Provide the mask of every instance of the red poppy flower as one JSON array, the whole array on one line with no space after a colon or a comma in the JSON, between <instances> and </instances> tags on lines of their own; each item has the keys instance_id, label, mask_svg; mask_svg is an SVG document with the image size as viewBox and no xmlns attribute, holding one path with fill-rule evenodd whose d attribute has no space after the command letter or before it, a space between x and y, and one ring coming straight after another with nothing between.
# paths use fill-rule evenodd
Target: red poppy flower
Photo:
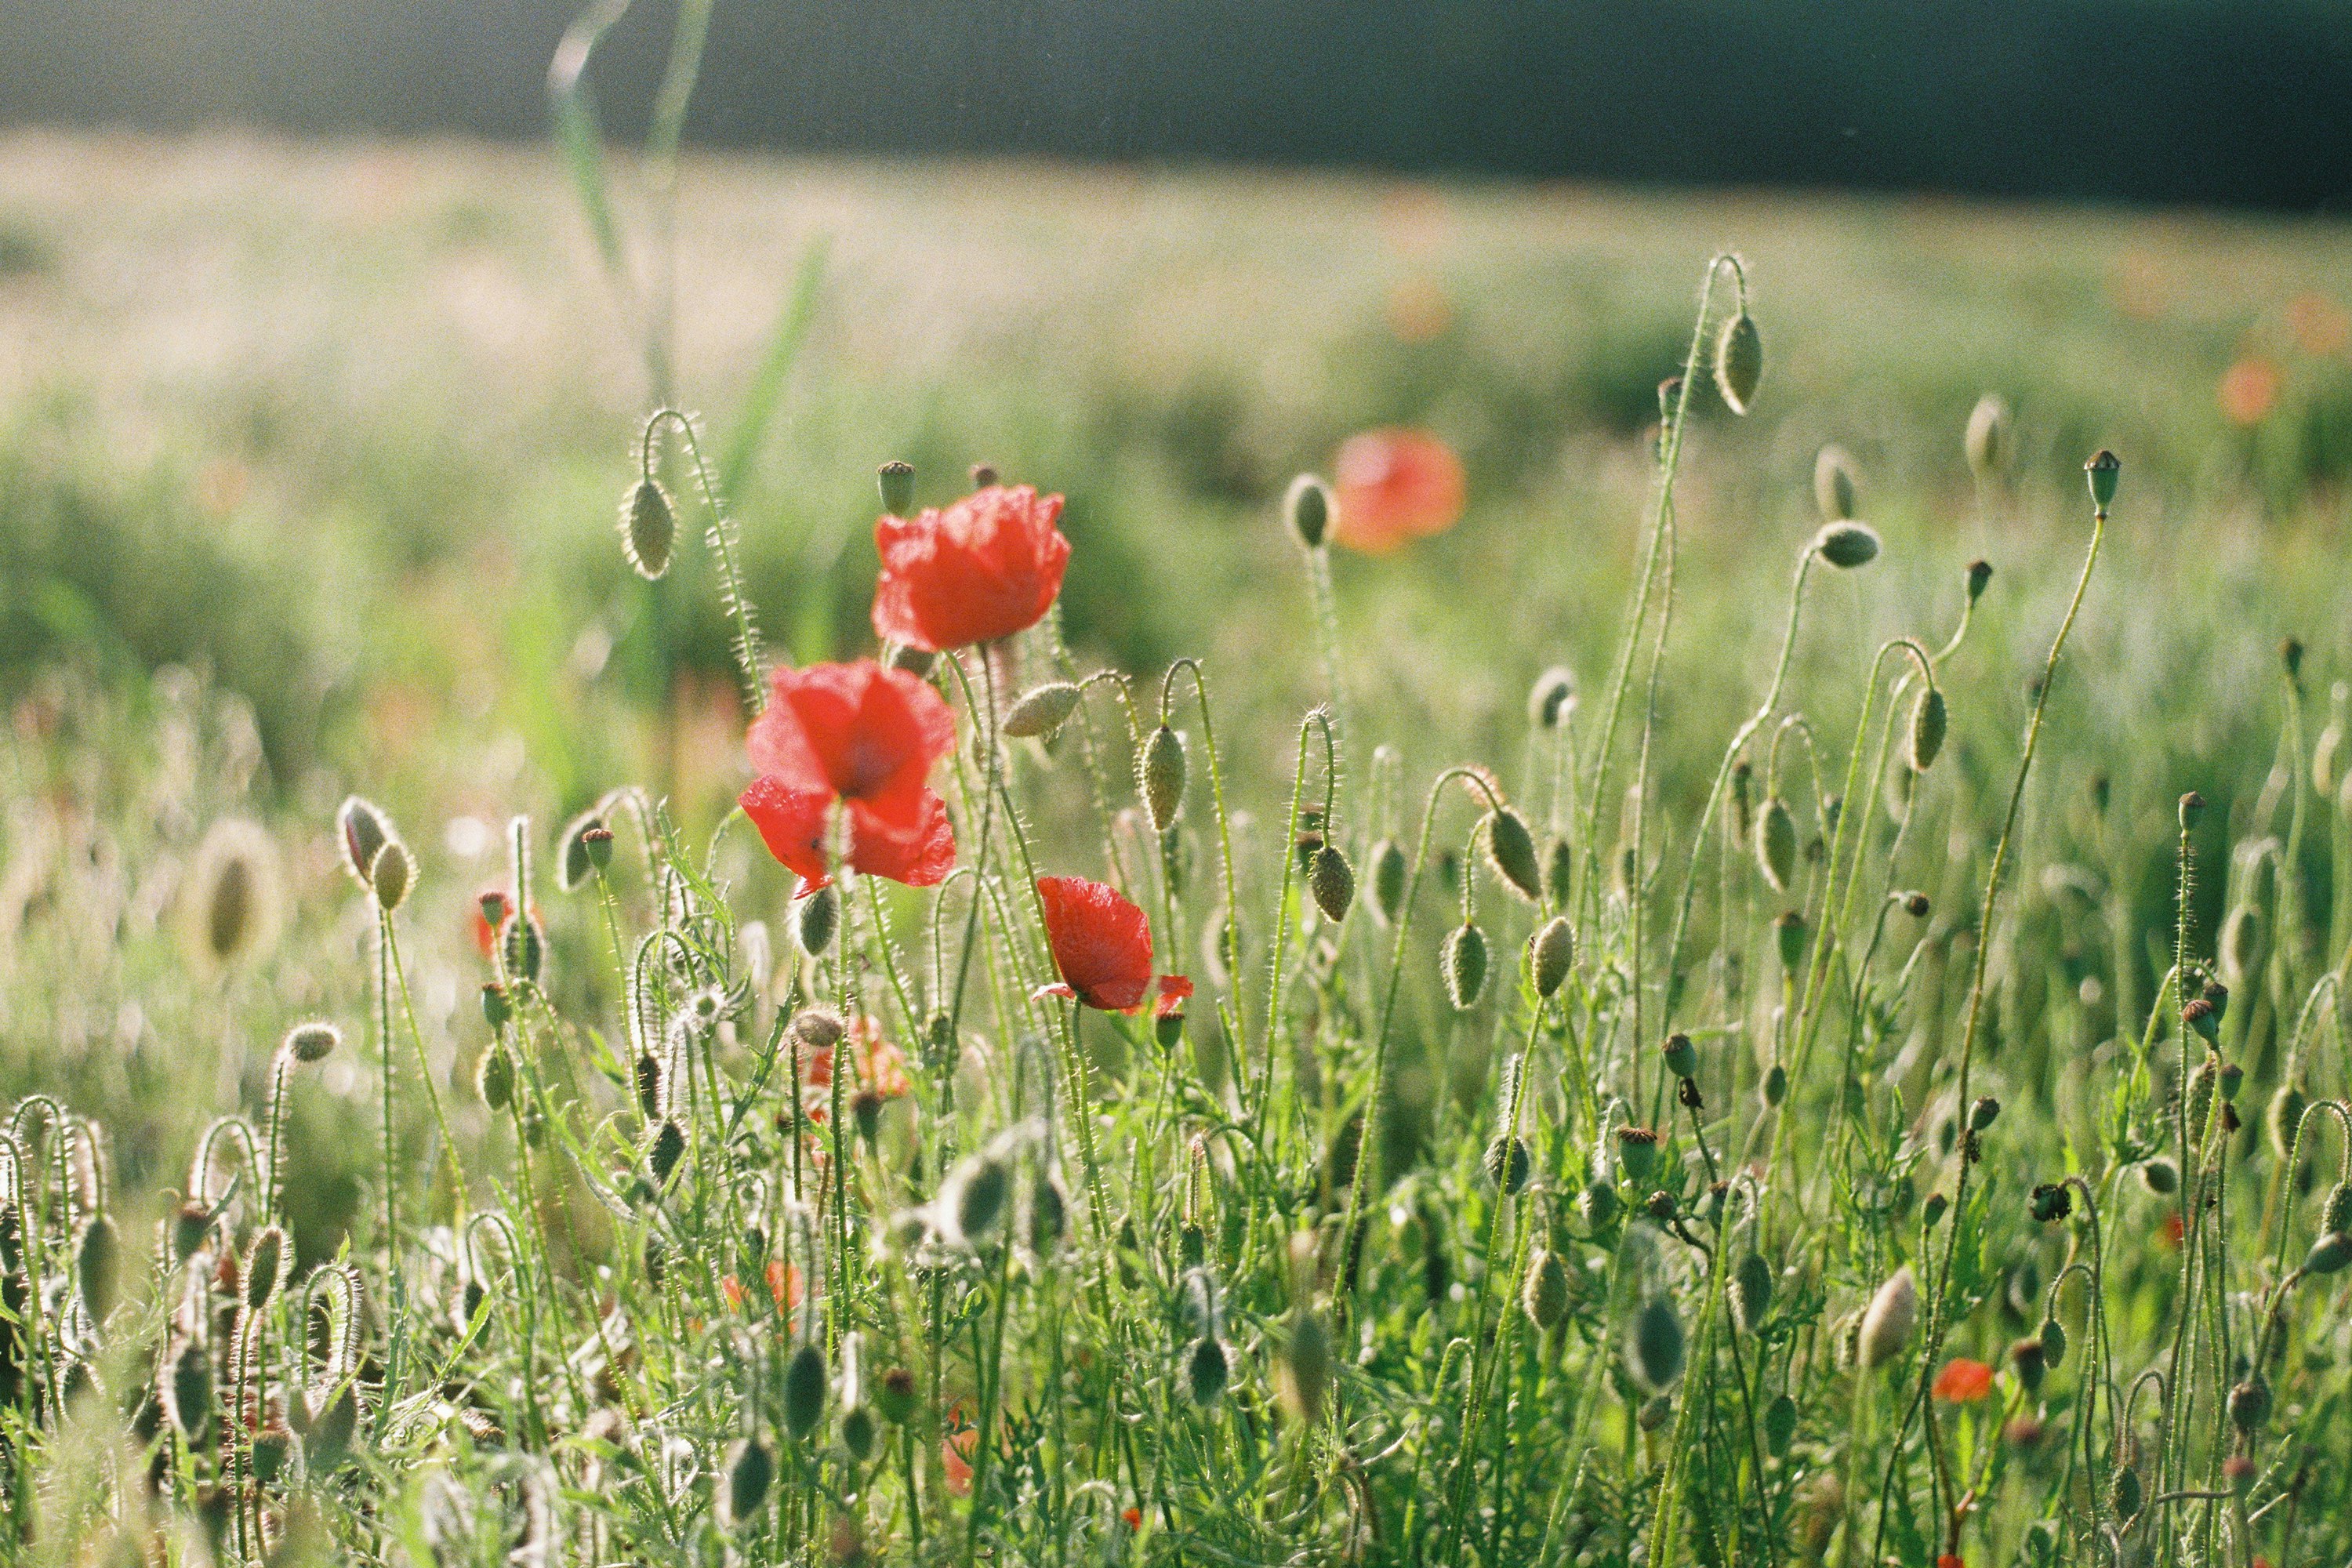
<instances>
[{"instance_id":1,"label":"red poppy flower","mask_svg":"<svg viewBox=\"0 0 2352 1568\"><path fill-rule=\"evenodd\" d=\"M951 1493L961 1497L969 1493L973 1477L972 1455L976 1447L979 1434L976 1428L964 1425L961 1405L950 1410L949 1417L950 1431L941 1443L941 1456L947 1483Z\"/></svg>"},{"instance_id":2,"label":"red poppy flower","mask_svg":"<svg viewBox=\"0 0 2352 1568\"><path fill-rule=\"evenodd\" d=\"M797 1265L787 1264L783 1260L771 1258L765 1266L764 1278L769 1291L779 1310L796 1310L803 1302L804 1292L803 1274Z\"/></svg>"},{"instance_id":3,"label":"red poppy flower","mask_svg":"<svg viewBox=\"0 0 2352 1568\"><path fill-rule=\"evenodd\" d=\"M1075 998L1085 1005L1108 1011L1131 1012L1140 1005L1152 983L1152 959L1149 921L1141 910L1108 885L1079 878L1047 877L1037 879L1050 946L1063 984L1045 987L1045 994ZM1192 994L1192 984L1181 975L1166 975L1160 981L1160 1010L1166 1013Z\"/></svg>"},{"instance_id":4,"label":"red poppy flower","mask_svg":"<svg viewBox=\"0 0 2352 1568\"><path fill-rule=\"evenodd\" d=\"M1443 531L1458 520L1466 502L1466 479L1460 459L1444 441L1424 430L1388 428L1360 434L1342 445L1334 465L1334 489L1338 513L1331 534L1339 542L1370 553L1384 553L1414 538Z\"/></svg>"},{"instance_id":5,"label":"red poppy flower","mask_svg":"<svg viewBox=\"0 0 2352 1568\"><path fill-rule=\"evenodd\" d=\"M861 660L773 671L772 705L751 725L746 743L757 777L739 800L774 858L802 877L805 894L827 881L827 816L836 800L847 808L851 831L850 864L858 870L915 886L936 885L954 864L955 844L944 801L926 783L932 766L954 746L953 713L937 693L912 674Z\"/></svg>"},{"instance_id":6,"label":"red poppy flower","mask_svg":"<svg viewBox=\"0 0 2352 1568\"><path fill-rule=\"evenodd\" d=\"M860 1015L853 1023L850 1029L856 1045L859 1079L864 1088L887 1100L910 1093L911 1086L903 1054L882 1036L880 1026L869 1016Z\"/></svg>"},{"instance_id":7,"label":"red poppy flower","mask_svg":"<svg viewBox=\"0 0 2352 1568\"><path fill-rule=\"evenodd\" d=\"M1954 1358L1940 1370L1931 1388L1935 1399L1949 1403L1967 1403L1982 1399L1990 1392L1994 1378L1994 1372L1988 1364L1964 1358Z\"/></svg>"},{"instance_id":8,"label":"red poppy flower","mask_svg":"<svg viewBox=\"0 0 2352 1568\"><path fill-rule=\"evenodd\" d=\"M882 564L872 608L872 625L880 638L934 652L1006 637L1037 624L1057 595L1072 546L1055 525L1064 503L1060 494L1041 497L1030 487L990 485L941 510L929 508L911 520L885 514L877 523L876 540Z\"/></svg>"}]
</instances>

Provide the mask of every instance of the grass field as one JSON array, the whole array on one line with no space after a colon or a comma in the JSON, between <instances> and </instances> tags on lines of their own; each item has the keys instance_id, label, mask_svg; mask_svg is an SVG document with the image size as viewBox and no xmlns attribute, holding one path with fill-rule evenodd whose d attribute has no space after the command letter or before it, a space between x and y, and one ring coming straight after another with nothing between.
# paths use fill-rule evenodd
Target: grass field
<instances>
[{"instance_id":1,"label":"grass field","mask_svg":"<svg viewBox=\"0 0 2352 1568\"><path fill-rule=\"evenodd\" d=\"M2322 222L1256 175L688 159L678 194L672 317L655 201L624 191L626 278L604 268L561 168L538 150L14 134L0 140L0 1089L24 1100L0 1143L0 1555L31 1561L923 1562L2303 1564L2352 1552L2343 1268L2352 1258L2344 977L2352 962L2351 668L2352 227ZM946 504L977 462L1067 498L1068 576L1045 626L933 667L961 742L935 768L967 872L929 892L857 876L829 934L729 804L751 775L722 577L674 442L678 563L657 584L631 574L613 529L650 408L696 409L772 665L871 657L877 464L909 459L924 503ZM1469 476L1459 524L1391 555L1300 548L1282 498L1355 431L1394 423L1438 432ZM1172 1028L1039 994L1060 973L1033 872L1108 879L1147 912L1155 966L1199 988ZM1752 413L1730 413L1702 353L1664 441L1658 384L1685 368L1709 257L1738 253L1766 363ZM1849 452L1875 558L1840 566L1813 479L1825 443ZM1112 668L1050 740L998 730L1016 691ZM374 800L414 856L401 888L336 828L350 795ZM1972 467L1961 434L1987 393L2014 411L1999 461ZM1913 770L1905 730L1929 668L1949 732ZM1160 723L1185 733L1179 805L1164 763L1129 782ZM2095 534L2084 461L2105 447L2122 482ZM343 1031L315 1067L278 1042L312 1017ZM1557 727L1528 698L1551 666L1575 673ZM486 889L536 911L475 939ZM609 868L575 840L583 810L617 834Z\"/></svg>"}]
</instances>

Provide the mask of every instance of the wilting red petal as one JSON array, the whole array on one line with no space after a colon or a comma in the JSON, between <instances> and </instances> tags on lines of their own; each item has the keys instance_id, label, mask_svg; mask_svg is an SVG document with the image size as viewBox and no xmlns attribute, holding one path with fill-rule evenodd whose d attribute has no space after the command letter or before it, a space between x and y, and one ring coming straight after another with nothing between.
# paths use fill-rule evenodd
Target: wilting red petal
<instances>
[{"instance_id":1,"label":"wilting red petal","mask_svg":"<svg viewBox=\"0 0 2352 1568\"><path fill-rule=\"evenodd\" d=\"M1164 975L1160 978L1159 997L1154 1008L1155 1019L1182 1015L1185 1001L1194 993L1193 984L1186 977L1180 975Z\"/></svg>"},{"instance_id":2,"label":"wilting red petal","mask_svg":"<svg viewBox=\"0 0 2352 1568\"><path fill-rule=\"evenodd\" d=\"M1058 594L1072 547L1055 525L1064 503L1060 494L1041 497L1026 485L985 487L942 510L929 509L911 519L885 516L877 522L876 542L882 563L872 609L872 623L878 637L937 652L1005 637L1037 624Z\"/></svg>"},{"instance_id":3,"label":"wilting red petal","mask_svg":"<svg viewBox=\"0 0 2352 1568\"><path fill-rule=\"evenodd\" d=\"M1131 1506L1122 1510L1121 1520L1130 1531L1139 1530L1141 1522L1141 1515L1139 1510Z\"/></svg>"},{"instance_id":4,"label":"wilting red petal","mask_svg":"<svg viewBox=\"0 0 2352 1568\"><path fill-rule=\"evenodd\" d=\"M1993 1370L1988 1364L1964 1358L1956 1358L1945 1363L1934 1382L1931 1392L1936 1399L1949 1403L1966 1403L1982 1399L1990 1392L1994 1379Z\"/></svg>"},{"instance_id":5,"label":"wilting red petal","mask_svg":"<svg viewBox=\"0 0 2352 1568\"><path fill-rule=\"evenodd\" d=\"M1424 430L1388 427L1358 435L1343 445L1334 464L1334 492L1338 510L1331 534L1341 543L1367 552L1386 552L1412 538L1442 531L1459 519L1466 501L1466 479L1460 460L1445 443Z\"/></svg>"},{"instance_id":6,"label":"wilting red petal","mask_svg":"<svg viewBox=\"0 0 2352 1568\"><path fill-rule=\"evenodd\" d=\"M1057 970L1083 1004L1108 1011L1128 1011L1139 1005L1151 983L1151 952L1149 921L1141 910L1108 885L1079 878L1040 877L1035 884L1044 907L1046 930Z\"/></svg>"}]
</instances>

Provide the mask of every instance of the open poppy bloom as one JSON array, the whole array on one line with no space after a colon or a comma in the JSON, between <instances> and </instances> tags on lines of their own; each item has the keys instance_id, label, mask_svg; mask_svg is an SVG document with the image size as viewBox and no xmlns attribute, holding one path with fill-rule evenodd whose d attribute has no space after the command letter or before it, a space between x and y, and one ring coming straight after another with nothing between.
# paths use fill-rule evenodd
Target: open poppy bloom
<instances>
[{"instance_id":1,"label":"open poppy bloom","mask_svg":"<svg viewBox=\"0 0 2352 1568\"><path fill-rule=\"evenodd\" d=\"M914 675L863 660L773 671L771 706L751 725L746 744L757 777L739 800L773 857L801 877L804 894L828 880L828 816L836 801L847 810L850 829L849 862L856 870L918 887L938 884L954 865L955 844L944 801L927 783L932 766L954 746L953 713L939 695Z\"/></svg>"},{"instance_id":2,"label":"open poppy bloom","mask_svg":"<svg viewBox=\"0 0 2352 1568\"><path fill-rule=\"evenodd\" d=\"M1994 1379L1993 1370L1985 1363L1965 1358L1954 1358L1940 1370L1931 1388L1935 1399L1949 1403L1967 1403L1983 1399L1990 1392Z\"/></svg>"},{"instance_id":3,"label":"open poppy bloom","mask_svg":"<svg viewBox=\"0 0 2352 1568\"><path fill-rule=\"evenodd\" d=\"M1150 921L1140 909L1108 885L1081 878L1046 877L1036 879L1050 945L1062 983L1045 987L1041 994L1074 998L1084 1005L1108 1011L1131 1012L1140 1005L1153 981ZM1174 1013L1192 993L1192 984L1182 975L1162 975L1159 982L1158 1014Z\"/></svg>"},{"instance_id":4,"label":"open poppy bloom","mask_svg":"<svg viewBox=\"0 0 2352 1568\"><path fill-rule=\"evenodd\" d=\"M879 638L933 652L1002 638L1034 625L1043 617L1059 592L1072 545L1055 525L1065 501L1059 494L1040 497L1033 487L990 485L942 509L927 509L912 519L886 515L877 522L876 540L881 565L872 608L872 625Z\"/></svg>"},{"instance_id":5,"label":"open poppy bloom","mask_svg":"<svg viewBox=\"0 0 2352 1568\"><path fill-rule=\"evenodd\" d=\"M1444 441L1423 430L1391 426L1350 437L1340 448L1334 465L1334 495L1338 510L1331 534L1339 542L1370 553L1384 553L1415 538L1444 531L1460 518L1466 501L1466 479L1460 459Z\"/></svg>"}]
</instances>

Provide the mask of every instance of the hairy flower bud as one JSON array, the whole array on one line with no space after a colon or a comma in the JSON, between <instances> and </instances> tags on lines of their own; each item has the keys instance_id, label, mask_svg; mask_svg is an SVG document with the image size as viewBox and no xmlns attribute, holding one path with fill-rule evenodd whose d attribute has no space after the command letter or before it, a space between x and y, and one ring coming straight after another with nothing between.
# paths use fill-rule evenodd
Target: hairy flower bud
<instances>
[{"instance_id":1,"label":"hairy flower bud","mask_svg":"<svg viewBox=\"0 0 2352 1568\"><path fill-rule=\"evenodd\" d=\"M1857 1345L1860 1364L1866 1369L1874 1369L1896 1358L1908 1344L1916 1316L1917 1300L1916 1279L1909 1264L1899 1268L1875 1292L1863 1316Z\"/></svg>"},{"instance_id":2,"label":"hairy flower bud","mask_svg":"<svg viewBox=\"0 0 2352 1568\"><path fill-rule=\"evenodd\" d=\"M1567 666L1552 666L1542 671L1531 686L1528 696L1528 715L1531 725L1538 730L1552 730L1560 727L1575 706L1577 689L1574 673Z\"/></svg>"},{"instance_id":3,"label":"hairy flower bud","mask_svg":"<svg viewBox=\"0 0 2352 1568\"><path fill-rule=\"evenodd\" d=\"M1574 966L1575 939L1573 929L1566 915L1557 915L1531 937L1533 983L1539 997L1549 998L1556 994Z\"/></svg>"},{"instance_id":4,"label":"hairy flower bud","mask_svg":"<svg viewBox=\"0 0 2352 1568\"><path fill-rule=\"evenodd\" d=\"M1409 869L1405 854L1394 839L1383 838L1374 846L1370 855L1371 875L1370 888L1373 908L1384 923L1393 923L1402 907Z\"/></svg>"},{"instance_id":5,"label":"hairy flower bud","mask_svg":"<svg viewBox=\"0 0 2352 1568\"><path fill-rule=\"evenodd\" d=\"M1308 866L1308 887L1315 903L1326 920L1336 924L1344 918L1355 896L1354 870L1344 853L1336 845L1327 842L1315 850Z\"/></svg>"},{"instance_id":6,"label":"hairy flower bud","mask_svg":"<svg viewBox=\"0 0 2352 1568\"><path fill-rule=\"evenodd\" d=\"M2010 412L2005 400L1996 394L1987 394L1977 402L1968 421L1964 440L1964 450L1971 470L1980 481L1997 477L2006 461L2010 444Z\"/></svg>"},{"instance_id":7,"label":"hairy flower bud","mask_svg":"<svg viewBox=\"0 0 2352 1568\"><path fill-rule=\"evenodd\" d=\"M839 925L839 900L835 883L829 883L800 898L796 909L796 935L802 950L811 957L822 956L831 946Z\"/></svg>"},{"instance_id":8,"label":"hairy flower bud","mask_svg":"<svg viewBox=\"0 0 2352 1568\"><path fill-rule=\"evenodd\" d=\"M1082 691L1076 683L1056 680L1039 685L1017 700L1004 716L1002 724L1003 734L1014 739L1050 738L1077 708Z\"/></svg>"},{"instance_id":9,"label":"hairy flower bud","mask_svg":"<svg viewBox=\"0 0 2352 1568\"><path fill-rule=\"evenodd\" d=\"M1139 791L1154 831L1165 833L1172 827L1183 800L1187 770L1186 752L1181 737L1164 722L1152 732L1139 761Z\"/></svg>"},{"instance_id":10,"label":"hairy flower bud","mask_svg":"<svg viewBox=\"0 0 2352 1568\"><path fill-rule=\"evenodd\" d=\"M1714 370L1717 388L1725 403L1735 415L1744 416L1750 411L1765 367L1760 332L1751 316L1742 310L1727 321L1717 342Z\"/></svg>"},{"instance_id":11,"label":"hairy flower bud","mask_svg":"<svg viewBox=\"0 0 2352 1568\"><path fill-rule=\"evenodd\" d=\"M1529 1264L1522 1291L1522 1309L1539 1330L1549 1331L1565 1318L1570 1302L1570 1282L1562 1259L1549 1248L1538 1248Z\"/></svg>"},{"instance_id":12,"label":"hairy flower bud","mask_svg":"<svg viewBox=\"0 0 2352 1568\"><path fill-rule=\"evenodd\" d=\"M1825 524L1815 536L1811 547L1832 565L1843 570L1858 569L1874 560L1881 549L1880 537L1866 524L1847 521Z\"/></svg>"},{"instance_id":13,"label":"hairy flower bud","mask_svg":"<svg viewBox=\"0 0 2352 1568\"><path fill-rule=\"evenodd\" d=\"M1907 758L1908 764L1914 773L1925 773L1930 768L1940 752L1948 730L1948 717L1946 700L1939 688L1929 686L1921 692L1916 702L1911 718Z\"/></svg>"},{"instance_id":14,"label":"hairy flower bud","mask_svg":"<svg viewBox=\"0 0 2352 1568\"><path fill-rule=\"evenodd\" d=\"M1678 1379L1685 1366L1686 1342L1683 1325L1670 1300L1662 1295L1654 1295L1639 1310L1633 1321L1630 1344L1632 1367L1643 1383L1654 1391L1664 1392Z\"/></svg>"},{"instance_id":15,"label":"hairy flower bud","mask_svg":"<svg viewBox=\"0 0 2352 1568\"><path fill-rule=\"evenodd\" d=\"M665 489L652 478L642 478L631 487L623 500L618 524L625 558L635 572L649 582L666 574L672 558L677 531L674 509Z\"/></svg>"},{"instance_id":16,"label":"hairy flower bud","mask_svg":"<svg viewBox=\"0 0 2352 1568\"><path fill-rule=\"evenodd\" d=\"M1507 805L1492 811L1486 818L1484 837L1487 853L1494 868L1509 886L1531 902L1540 902L1544 895L1544 885L1534 840L1525 818Z\"/></svg>"},{"instance_id":17,"label":"hairy flower bud","mask_svg":"<svg viewBox=\"0 0 2352 1568\"><path fill-rule=\"evenodd\" d=\"M289 1030L284 1039L282 1048L296 1060L307 1065L319 1062L333 1052L341 1040L341 1031L331 1023L314 1020L297 1025Z\"/></svg>"},{"instance_id":18,"label":"hairy flower bud","mask_svg":"<svg viewBox=\"0 0 2352 1568\"><path fill-rule=\"evenodd\" d=\"M1852 459L1841 447L1831 445L1823 447L1817 456L1813 476L1814 494L1818 509L1825 523L1851 521L1854 516L1856 502L1856 478Z\"/></svg>"},{"instance_id":19,"label":"hairy flower bud","mask_svg":"<svg viewBox=\"0 0 2352 1568\"><path fill-rule=\"evenodd\" d=\"M1773 891L1786 891L1793 879L1798 853L1798 835L1793 816L1785 800L1776 795L1764 801L1756 843L1757 864Z\"/></svg>"},{"instance_id":20,"label":"hairy flower bud","mask_svg":"<svg viewBox=\"0 0 2352 1568\"><path fill-rule=\"evenodd\" d=\"M405 846L396 837L385 841L378 850L368 879L379 907L387 913L396 910L403 903L411 889L415 874L415 861Z\"/></svg>"},{"instance_id":21,"label":"hairy flower bud","mask_svg":"<svg viewBox=\"0 0 2352 1568\"><path fill-rule=\"evenodd\" d=\"M783 1419L787 1430L794 1439L805 1439L822 1420L827 1394L827 1373L823 1352L814 1343L804 1342L796 1350L785 1367L782 1395Z\"/></svg>"},{"instance_id":22,"label":"hairy flower bud","mask_svg":"<svg viewBox=\"0 0 2352 1568\"><path fill-rule=\"evenodd\" d=\"M1466 1011L1475 1006L1483 992L1487 968L1487 945L1482 931L1475 923L1465 921L1446 938L1441 952L1441 973L1449 1001L1457 1011Z\"/></svg>"},{"instance_id":23,"label":"hairy flower bud","mask_svg":"<svg viewBox=\"0 0 2352 1568\"><path fill-rule=\"evenodd\" d=\"M1303 547L1311 551L1322 547L1328 533L1332 511L1331 494L1325 481L1316 475L1303 473L1293 479L1285 496L1284 513L1286 525Z\"/></svg>"}]
</instances>

